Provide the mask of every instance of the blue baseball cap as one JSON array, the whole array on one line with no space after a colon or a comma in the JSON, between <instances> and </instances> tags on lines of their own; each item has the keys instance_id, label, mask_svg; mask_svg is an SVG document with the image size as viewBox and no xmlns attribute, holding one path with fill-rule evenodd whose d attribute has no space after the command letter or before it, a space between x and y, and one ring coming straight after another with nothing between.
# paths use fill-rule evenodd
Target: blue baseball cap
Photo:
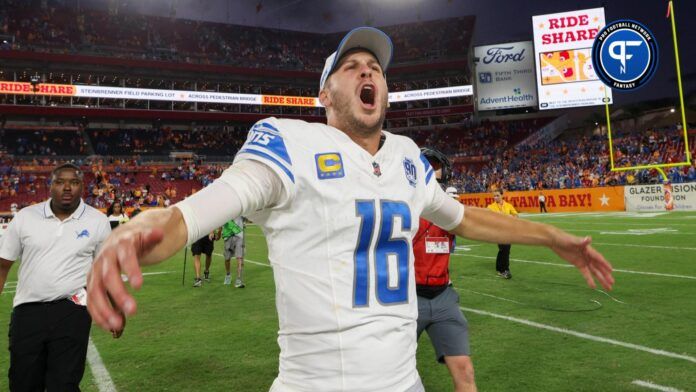
<instances>
[{"instance_id":1,"label":"blue baseball cap","mask_svg":"<svg viewBox=\"0 0 696 392\"><path fill-rule=\"evenodd\" d=\"M387 34L378 29L370 27L358 27L347 33L341 41L336 51L331 54L326 60L320 81L320 91L322 90L327 79L333 72L338 62L343 55L350 50L358 48L364 49L372 53L376 58L385 74L391 60L393 52L393 45L391 40Z\"/></svg>"}]
</instances>

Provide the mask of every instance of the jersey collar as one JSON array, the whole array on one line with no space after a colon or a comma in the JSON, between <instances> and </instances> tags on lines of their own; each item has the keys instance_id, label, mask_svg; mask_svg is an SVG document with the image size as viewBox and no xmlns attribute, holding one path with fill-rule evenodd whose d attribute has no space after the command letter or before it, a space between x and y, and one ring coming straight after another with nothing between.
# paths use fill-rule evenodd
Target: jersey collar
<instances>
[{"instance_id":1,"label":"jersey collar","mask_svg":"<svg viewBox=\"0 0 696 392\"><path fill-rule=\"evenodd\" d=\"M74 219L79 220L83 215L86 209L86 205L80 197L80 203L76 209L66 220ZM44 218L48 219L49 218L56 217L50 206L51 198L49 198L44 204Z\"/></svg>"}]
</instances>

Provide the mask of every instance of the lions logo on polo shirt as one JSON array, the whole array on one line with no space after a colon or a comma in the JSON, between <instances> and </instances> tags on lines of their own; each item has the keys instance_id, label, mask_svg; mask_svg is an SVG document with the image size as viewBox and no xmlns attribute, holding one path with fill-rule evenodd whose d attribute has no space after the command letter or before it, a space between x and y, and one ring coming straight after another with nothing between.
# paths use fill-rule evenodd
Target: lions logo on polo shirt
<instances>
[{"instance_id":1,"label":"lions logo on polo shirt","mask_svg":"<svg viewBox=\"0 0 696 392\"><path fill-rule=\"evenodd\" d=\"M332 152L330 153L320 153L315 155L315 160L317 171L317 177L321 180L341 178L345 176L345 173L343 164L341 154L337 152Z\"/></svg>"}]
</instances>

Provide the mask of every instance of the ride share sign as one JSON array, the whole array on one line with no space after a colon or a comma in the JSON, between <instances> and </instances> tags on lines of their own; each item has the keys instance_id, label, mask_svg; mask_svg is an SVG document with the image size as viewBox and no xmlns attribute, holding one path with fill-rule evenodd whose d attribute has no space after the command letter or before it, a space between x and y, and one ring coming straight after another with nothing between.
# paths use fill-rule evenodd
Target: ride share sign
<instances>
[{"instance_id":1,"label":"ride share sign","mask_svg":"<svg viewBox=\"0 0 696 392\"><path fill-rule=\"evenodd\" d=\"M534 49L531 41L508 43L475 47L476 91L478 110L493 110L537 106L536 89L534 75Z\"/></svg>"},{"instance_id":2,"label":"ride share sign","mask_svg":"<svg viewBox=\"0 0 696 392\"><path fill-rule=\"evenodd\" d=\"M592 59L592 48L596 37L605 25L605 16L603 7L583 10L535 16L533 18L534 43L539 107L541 110L600 105L612 102L612 93L598 77Z\"/></svg>"}]
</instances>

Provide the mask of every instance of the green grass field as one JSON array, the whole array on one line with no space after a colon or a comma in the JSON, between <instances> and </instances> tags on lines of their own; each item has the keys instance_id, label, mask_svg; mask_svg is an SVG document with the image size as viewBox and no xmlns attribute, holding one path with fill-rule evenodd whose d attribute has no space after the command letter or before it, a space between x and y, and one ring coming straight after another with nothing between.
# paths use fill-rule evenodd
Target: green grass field
<instances>
[{"instance_id":1,"label":"green grass field","mask_svg":"<svg viewBox=\"0 0 696 392\"><path fill-rule=\"evenodd\" d=\"M451 278L461 297L460 303L468 320L477 381L480 391L648 391L632 382L640 380L684 391L696 389L696 213L642 214L618 213L614 214L567 214L529 215L524 218L552 223L579 235L592 235L596 247L614 264L616 284L611 294L587 288L579 273L543 248L512 246L512 280L503 280L494 276L496 246L460 240L451 264ZM276 375L279 350L276 343L277 321L271 268L268 267L266 245L258 226L248 227L245 290L223 285L223 265L219 250L213 259L212 282L196 289L192 288L193 269L190 255L187 262L186 280L182 286L183 253L144 272L161 274L146 275L143 289L135 295L139 302L139 314L129 320L124 336L119 341L95 327L91 337L117 391L267 391ZM432 348L425 334L419 342L418 366L427 391L452 391L447 368L435 362ZM17 268L12 270L5 291L0 297L0 337L6 339ZM0 352L0 391L7 390L8 351ZM82 385L83 391L99 391L98 384L88 365Z\"/></svg>"}]
</instances>

